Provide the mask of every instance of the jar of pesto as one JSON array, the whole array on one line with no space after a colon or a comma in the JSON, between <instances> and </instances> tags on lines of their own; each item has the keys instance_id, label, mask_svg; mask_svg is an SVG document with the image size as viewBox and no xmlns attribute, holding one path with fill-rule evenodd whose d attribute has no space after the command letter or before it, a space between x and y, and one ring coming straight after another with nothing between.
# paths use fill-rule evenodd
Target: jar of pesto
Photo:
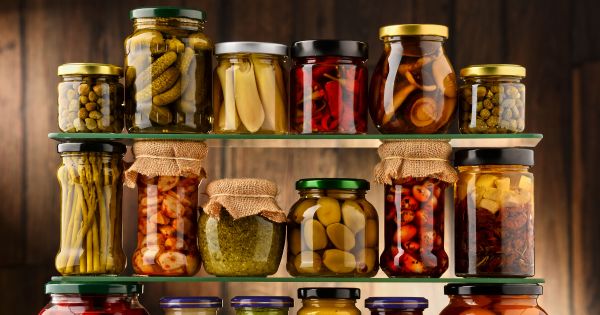
<instances>
[{"instance_id":1,"label":"jar of pesto","mask_svg":"<svg viewBox=\"0 0 600 315\"><path fill-rule=\"evenodd\" d=\"M290 307L295 306L292 297L282 296L236 296L231 301L231 306L235 309L236 315L253 315L257 314L264 315L287 315Z\"/></svg>"},{"instance_id":2,"label":"jar of pesto","mask_svg":"<svg viewBox=\"0 0 600 315\"><path fill-rule=\"evenodd\" d=\"M163 310L165 315L217 315L220 308L222 308L222 299L217 297L209 297L192 296L188 297L164 297L160 299L160 306Z\"/></svg>"}]
</instances>

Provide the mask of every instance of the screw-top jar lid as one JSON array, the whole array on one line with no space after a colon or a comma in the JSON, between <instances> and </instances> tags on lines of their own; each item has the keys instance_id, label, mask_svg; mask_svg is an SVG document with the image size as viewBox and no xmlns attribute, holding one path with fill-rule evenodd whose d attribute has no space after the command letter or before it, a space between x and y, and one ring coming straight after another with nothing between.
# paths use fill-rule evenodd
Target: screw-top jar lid
<instances>
[{"instance_id":1,"label":"screw-top jar lid","mask_svg":"<svg viewBox=\"0 0 600 315\"><path fill-rule=\"evenodd\" d=\"M266 54L279 55L283 56L287 55L287 46L282 44L265 42L239 41L234 42L224 42L215 44L215 55L234 53L253 53Z\"/></svg>"},{"instance_id":2,"label":"screw-top jar lid","mask_svg":"<svg viewBox=\"0 0 600 315\"><path fill-rule=\"evenodd\" d=\"M487 148L485 149L469 149L457 151L454 156L454 162L455 166L495 165L519 165L534 166L534 153L532 149L516 148Z\"/></svg>"},{"instance_id":3,"label":"screw-top jar lid","mask_svg":"<svg viewBox=\"0 0 600 315\"><path fill-rule=\"evenodd\" d=\"M379 38L382 39L385 37L396 36L439 36L447 39L449 36L448 27L443 25L431 24L402 24L398 25L389 25L380 27L379 32Z\"/></svg>"},{"instance_id":4,"label":"screw-top jar lid","mask_svg":"<svg viewBox=\"0 0 600 315\"><path fill-rule=\"evenodd\" d=\"M102 152L117 153L122 154L126 152L126 147L124 144L113 142L71 142L67 143L62 143L58 144L58 153L69 152Z\"/></svg>"},{"instance_id":5,"label":"screw-top jar lid","mask_svg":"<svg viewBox=\"0 0 600 315\"><path fill-rule=\"evenodd\" d=\"M130 11L129 15L130 19L143 18L151 18L155 17L162 18L175 18L177 17L194 19L202 21L206 20L206 15L205 11L184 8L169 6L159 6L157 7L151 7L137 8Z\"/></svg>"},{"instance_id":6,"label":"screw-top jar lid","mask_svg":"<svg viewBox=\"0 0 600 315\"><path fill-rule=\"evenodd\" d=\"M62 283L50 282L46 284L45 289L46 294L80 294L84 295L99 294L103 295L116 294L139 294L143 293L143 285L139 284L130 284L108 283Z\"/></svg>"},{"instance_id":7,"label":"screw-top jar lid","mask_svg":"<svg viewBox=\"0 0 600 315\"><path fill-rule=\"evenodd\" d=\"M471 65L464 68L460 70L460 76L464 77L481 76L503 76L526 77L526 68L522 66L513 64L483 64L481 65Z\"/></svg>"},{"instance_id":8,"label":"screw-top jar lid","mask_svg":"<svg viewBox=\"0 0 600 315\"><path fill-rule=\"evenodd\" d=\"M331 189L354 190L370 190L370 183L366 180L362 179L342 178L309 178L305 179L301 179L296 182L296 190L307 189Z\"/></svg>"},{"instance_id":9,"label":"screw-top jar lid","mask_svg":"<svg viewBox=\"0 0 600 315\"><path fill-rule=\"evenodd\" d=\"M253 308L265 308L289 308L294 306L294 302L292 298L287 296L235 296L231 301L231 306L234 308L242 308L246 307Z\"/></svg>"},{"instance_id":10,"label":"screw-top jar lid","mask_svg":"<svg viewBox=\"0 0 600 315\"><path fill-rule=\"evenodd\" d=\"M541 285L533 284L458 284L447 284L444 288L444 294L447 295L540 295L543 293L543 289Z\"/></svg>"},{"instance_id":11,"label":"screw-top jar lid","mask_svg":"<svg viewBox=\"0 0 600 315\"><path fill-rule=\"evenodd\" d=\"M292 44L291 51L291 56L294 58L324 56L330 56L353 57L367 59L368 57L368 44L360 41L344 40L306 40L302 41L298 41Z\"/></svg>"},{"instance_id":12,"label":"screw-top jar lid","mask_svg":"<svg viewBox=\"0 0 600 315\"><path fill-rule=\"evenodd\" d=\"M217 297L209 297L191 296L189 297L164 297L160 299L160 307L164 309L179 308L221 308L223 304L221 298Z\"/></svg>"},{"instance_id":13,"label":"screw-top jar lid","mask_svg":"<svg viewBox=\"0 0 600 315\"><path fill-rule=\"evenodd\" d=\"M68 75L103 75L118 76L122 76L122 68L111 64L93 63L67 63L59 66L57 73L59 76Z\"/></svg>"},{"instance_id":14,"label":"screw-top jar lid","mask_svg":"<svg viewBox=\"0 0 600 315\"><path fill-rule=\"evenodd\" d=\"M319 298L328 299L350 299L355 300L360 298L360 289L356 288L298 288L298 298L303 299Z\"/></svg>"},{"instance_id":15,"label":"screw-top jar lid","mask_svg":"<svg viewBox=\"0 0 600 315\"><path fill-rule=\"evenodd\" d=\"M365 300L365 307L371 309L383 308L384 309L413 310L423 310L428 308L428 299L421 297L371 297Z\"/></svg>"}]
</instances>

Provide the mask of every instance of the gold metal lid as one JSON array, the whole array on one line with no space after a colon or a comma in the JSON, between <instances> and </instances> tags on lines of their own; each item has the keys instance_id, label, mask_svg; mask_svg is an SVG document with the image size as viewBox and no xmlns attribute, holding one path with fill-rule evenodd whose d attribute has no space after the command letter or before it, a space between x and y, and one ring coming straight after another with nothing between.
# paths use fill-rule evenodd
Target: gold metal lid
<instances>
[{"instance_id":1,"label":"gold metal lid","mask_svg":"<svg viewBox=\"0 0 600 315\"><path fill-rule=\"evenodd\" d=\"M122 68L114 65L109 64L91 63L69 63L58 66L58 76L67 75L76 75L80 74L87 75L101 75L122 76Z\"/></svg>"},{"instance_id":2,"label":"gold metal lid","mask_svg":"<svg viewBox=\"0 0 600 315\"><path fill-rule=\"evenodd\" d=\"M526 77L526 68L522 66L513 64L483 64L481 65L471 65L464 68L460 70L460 76L464 77L477 76L505 76Z\"/></svg>"},{"instance_id":3,"label":"gold metal lid","mask_svg":"<svg viewBox=\"0 0 600 315\"><path fill-rule=\"evenodd\" d=\"M438 36L443 37L447 39L449 35L448 32L448 27L443 25L429 24L402 24L398 25L391 25L380 27L379 32L379 38L382 39L385 37L394 36Z\"/></svg>"}]
</instances>

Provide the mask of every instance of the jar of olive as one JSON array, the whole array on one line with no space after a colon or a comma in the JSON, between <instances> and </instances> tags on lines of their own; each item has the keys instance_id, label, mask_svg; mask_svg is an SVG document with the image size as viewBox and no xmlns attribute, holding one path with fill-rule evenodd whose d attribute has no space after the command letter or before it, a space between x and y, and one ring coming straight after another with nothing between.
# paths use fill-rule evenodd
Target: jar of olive
<instances>
[{"instance_id":1,"label":"jar of olive","mask_svg":"<svg viewBox=\"0 0 600 315\"><path fill-rule=\"evenodd\" d=\"M292 207L288 216L288 245L287 270L293 276L352 276L369 277L374 276L378 270L378 218L376 210L365 198L366 191L370 188L369 182L361 179L331 178L315 178L296 181L296 188L299 192L300 198Z\"/></svg>"},{"instance_id":2,"label":"jar of olive","mask_svg":"<svg viewBox=\"0 0 600 315\"><path fill-rule=\"evenodd\" d=\"M526 69L520 65L502 64L485 64L483 65L474 65L463 68L460 72L463 82L460 88L459 98L460 102L459 114L460 118L460 132L464 134L491 134L522 133L525 127L525 85L520 81L526 76Z\"/></svg>"},{"instance_id":3,"label":"jar of olive","mask_svg":"<svg viewBox=\"0 0 600 315\"><path fill-rule=\"evenodd\" d=\"M126 119L127 130L131 133L182 133L209 132L212 128L211 77L213 44L204 33L205 12L201 11L172 7L152 7L135 9L129 13L134 25L134 32L125 41L126 56L125 61Z\"/></svg>"},{"instance_id":4,"label":"jar of olive","mask_svg":"<svg viewBox=\"0 0 600 315\"><path fill-rule=\"evenodd\" d=\"M58 86L58 119L59 129L63 132L69 132L120 133L123 128L123 86L119 81L122 75L122 68L109 64L87 63L69 63L58 66L58 74L62 79Z\"/></svg>"}]
</instances>

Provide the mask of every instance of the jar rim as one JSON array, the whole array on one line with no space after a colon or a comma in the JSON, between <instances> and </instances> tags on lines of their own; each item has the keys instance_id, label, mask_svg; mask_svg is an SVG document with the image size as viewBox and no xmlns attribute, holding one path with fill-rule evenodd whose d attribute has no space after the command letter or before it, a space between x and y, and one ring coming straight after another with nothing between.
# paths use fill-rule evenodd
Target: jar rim
<instances>
[{"instance_id":1,"label":"jar rim","mask_svg":"<svg viewBox=\"0 0 600 315\"><path fill-rule=\"evenodd\" d=\"M223 42L215 44L215 55L229 54L236 53L250 53L265 54L287 56L288 51L288 47L282 44L269 42L241 41L234 41L230 42Z\"/></svg>"},{"instance_id":2,"label":"jar rim","mask_svg":"<svg viewBox=\"0 0 600 315\"><path fill-rule=\"evenodd\" d=\"M182 308L221 308L223 304L222 299L218 297L210 296L205 297L199 296L190 296L186 297L164 297L160 299L159 303L161 308L165 309Z\"/></svg>"},{"instance_id":3,"label":"jar rim","mask_svg":"<svg viewBox=\"0 0 600 315\"><path fill-rule=\"evenodd\" d=\"M45 285L45 294L100 294L104 295L119 294L139 294L143 293L143 285L139 284L111 283L70 283L50 282Z\"/></svg>"},{"instance_id":4,"label":"jar rim","mask_svg":"<svg viewBox=\"0 0 600 315\"><path fill-rule=\"evenodd\" d=\"M339 299L356 300L360 298L360 289L356 288L298 288L298 298L303 299L311 299L315 298L330 299Z\"/></svg>"},{"instance_id":5,"label":"jar rim","mask_svg":"<svg viewBox=\"0 0 600 315\"><path fill-rule=\"evenodd\" d=\"M455 283L451 284L447 284L444 288L444 294L447 295L542 295L543 289L541 285L535 284L462 284Z\"/></svg>"},{"instance_id":6,"label":"jar rim","mask_svg":"<svg viewBox=\"0 0 600 315\"><path fill-rule=\"evenodd\" d=\"M461 69L460 76L465 77L495 76L510 76L524 78L526 75L526 68L520 65L514 64L482 64L478 65L470 65Z\"/></svg>"},{"instance_id":7,"label":"jar rim","mask_svg":"<svg viewBox=\"0 0 600 315\"><path fill-rule=\"evenodd\" d=\"M126 146L123 144L115 142L67 142L58 144L57 149L58 153L77 152L102 152L122 154L126 153Z\"/></svg>"},{"instance_id":8,"label":"jar rim","mask_svg":"<svg viewBox=\"0 0 600 315\"><path fill-rule=\"evenodd\" d=\"M368 59L368 44L362 41L348 40L330 40L327 39L323 40L306 40L294 42L291 47L291 54L292 58L327 56L354 57L357 58Z\"/></svg>"},{"instance_id":9,"label":"jar rim","mask_svg":"<svg viewBox=\"0 0 600 315\"><path fill-rule=\"evenodd\" d=\"M421 297L370 297L365 300L365 307L371 309L382 308L389 309L412 310L423 310L428 308L428 299Z\"/></svg>"},{"instance_id":10,"label":"jar rim","mask_svg":"<svg viewBox=\"0 0 600 315\"><path fill-rule=\"evenodd\" d=\"M468 166L491 165L517 165L534 166L534 153L532 149L516 148L487 148L483 149L468 149L456 151L454 157L454 166Z\"/></svg>"},{"instance_id":11,"label":"jar rim","mask_svg":"<svg viewBox=\"0 0 600 315\"><path fill-rule=\"evenodd\" d=\"M96 63L66 63L59 66L57 72L57 76L76 75L101 75L118 76L122 76L122 68L115 65L110 64Z\"/></svg>"},{"instance_id":12,"label":"jar rim","mask_svg":"<svg viewBox=\"0 0 600 315\"><path fill-rule=\"evenodd\" d=\"M304 179L301 179L296 182L296 190L315 189L325 189L354 190L370 190L370 183L366 180L362 179L348 178L308 178Z\"/></svg>"},{"instance_id":13,"label":"jar rim","mask_svg":"<svg viewBox=\"0 0 600 315\"><path fill-rule=\"evenodd\" d=\"M237 296L231 299L231 306L234 308L274 308L289 308L294 306L294 302L292 298L287 296Z\"/></svg>"},{"instance_id":14,"label":"jar rim","mask_svg":"<svg viewBox=\"0 0 600 315\"><path fill-rule=\"evenodd\" d=\"M439 36L447 39L449 35L448 27L444 25L432 24L398 24L394 25L389 25L380 27L379 32L379 38L382 39L386 37L397 36Z\"/></svg>"},{"instance_id":15,"label":"jar rim","mask_svg":"<svg viewBox=\"0 0 600 315\"><path fill-rule=\"evenodd\" d=\"M195 19L195 20L204 21L206 20L206 14L204 11L179 7L171 6L158 6L154 7L143 7L134 9L129 12L130 19L145 18L178 18L176 17Z\"/></svg>"}]
</instances>

